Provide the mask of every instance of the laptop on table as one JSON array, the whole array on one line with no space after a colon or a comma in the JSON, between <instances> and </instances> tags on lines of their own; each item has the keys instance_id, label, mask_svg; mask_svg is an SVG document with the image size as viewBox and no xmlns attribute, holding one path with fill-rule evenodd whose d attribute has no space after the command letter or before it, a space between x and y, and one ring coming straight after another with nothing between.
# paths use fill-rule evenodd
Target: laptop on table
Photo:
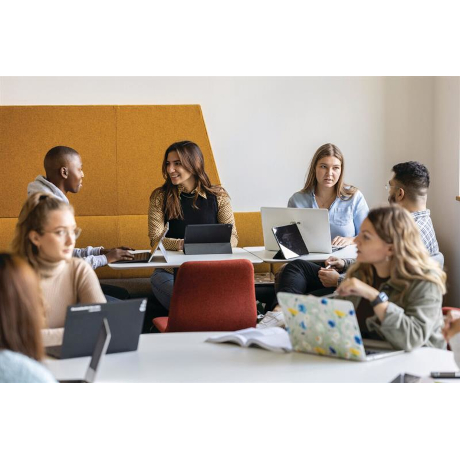
<instances>
[{"instance_id":1,"label":"laptop on table","mask_svg":"<svg viewBox=\"0 0 460 460\"><path fill-rule=\"evenodd\" d=\"M279 248L272 231L273 227L285 226L291 224L297 224L301 235L310 253L324 253L329 254L334 251L343 248L331 245L331 235L329 221L329 214L327 209L299 208L262 207L261 212L264 242L265 249L269 251L277 251Z\"/></svg>"},{"instance_id":2,"label":"laptop on table","mask_svg":"<svg viewBox=\"0 0 460 460\"><path fill-rule=\"evenodd\" d=\"M283 311L288 332L292 344L293 350L313 354L358 361L369 361L402 354L405 350L394 350L389 343L382 341L363 341L360 331L354 307L350 301L280 292L277 296L279 304Z\"/></svg>"},{"instance_id":3,"label":"laptop on table","mask_svg":"<svg viewBox=\"0 0 460 460\"><path fill-rule=\"evenodd\" d=\"M89 365L84 379L59 380L60 383L94 383L95 379L102 357L106 352L111 339L110 327L106 318L103 318L102 324L96 341L91 360Z\"/></svg>"},{"instance_id":4,"label":"laptop on table","mask_svg":"<svg viewBox=\"0 0 460 460\"><path fill-rule=\"evenodd\" d=\"M309 252L299 231L297 224L284 225L286 226L274 227L272 230L276 241L280 248L273 258L276 259L282 259L289 260L304 255L308 255Z\"/></svg>"},{"instance_id":5,"label":"laptop on table","mask_svg":"<svg viewBox=\"0 0 460 460\"><path fill-rule=\"evenodd\" d=\"M233 228L232 224L199 224L195 225L187 225L185 229L184 242L184 254L189 255L216 254L232 254L231 240L232 228Z\"/></svg>"},{"instance_id":6,"label":"laptop on table","mask_svg":"<svg viewBox=\"0 0 460 460\"><path fill-rule=\"evenodd\" d=\"M114 262L114 264L137 263L148 263L152 262L156 254L157 249L159 249L162 255L168 263L168 258L166 250L163 245L163 241L166 235L169 230L169 223L167 222L158 242L156 244L151 250L135 250L129 251L134 257L134 259L128 260L122 260Z\"/></svg>"},{"instance_id":7,"label":"laptop on table","mask_svg":"<svg viewBox=\"0 0 460 460\"><path fill-rule=\"evenodd\" d=\"M147 303L147 299L132 299L124 301L98 304L76 305L68 307L66 316L63 343L59 346L46 347L45 351L48 355L58 359L65 359L92 355L104 317L110 326L111 339L106 353L113 353L133 351L137 350L144 319Z\"/></svg>"}]
</instances>

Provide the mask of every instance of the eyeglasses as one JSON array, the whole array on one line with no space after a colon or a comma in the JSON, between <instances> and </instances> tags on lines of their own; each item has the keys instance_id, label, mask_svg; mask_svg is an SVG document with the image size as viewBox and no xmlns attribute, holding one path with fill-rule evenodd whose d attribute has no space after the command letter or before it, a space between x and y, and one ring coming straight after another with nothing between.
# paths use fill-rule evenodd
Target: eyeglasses
<instances>
[{"instance_id":1,"label":"eyeglasses","mask_svg":"<svg viewBox=\"0 0 460 460\"><path fill-rule=\"evenodd\" d=\"M50 233L55 235L62 240L64 240L68 237L69 237L75 240L80 236L82 229L77 227L73 229L62 228L54 231L43 231L43 233Z\"/></svg>"}]
</instances>

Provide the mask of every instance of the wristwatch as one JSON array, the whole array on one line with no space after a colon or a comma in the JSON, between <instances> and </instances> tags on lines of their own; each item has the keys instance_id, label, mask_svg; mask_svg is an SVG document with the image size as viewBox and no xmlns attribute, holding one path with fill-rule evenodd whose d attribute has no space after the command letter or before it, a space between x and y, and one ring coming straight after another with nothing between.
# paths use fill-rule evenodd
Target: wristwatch
<instances>
[{"instance_id":1,"label":"wristwatch","mask_svg":"<svg viewBox=\"0 0 460 460\"><path fill-rule=\"evenodd\" d=\"M388 297L386 293L384 292L380 292L375 299L371 302L370 303L371 307L374 307L380 304L388 301Z\"/></svg>"}]
</instances>

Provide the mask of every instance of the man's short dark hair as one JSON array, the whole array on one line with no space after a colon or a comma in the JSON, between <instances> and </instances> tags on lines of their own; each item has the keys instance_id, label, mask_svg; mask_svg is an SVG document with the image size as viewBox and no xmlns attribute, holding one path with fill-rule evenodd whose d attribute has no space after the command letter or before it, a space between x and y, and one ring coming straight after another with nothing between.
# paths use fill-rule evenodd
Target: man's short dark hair
<instances>
[{"instance_id":1,"label":"man's short dark hair","mask_svg":"<svg viewBox=\"0 0 460 460\"><path fill-rule=\"evenodd\" d=\"M430 183L430 178L428 169L421 163L413 161L396 164L392 169L395 175L394 180L398 182L405 191L409 199L414 200L418 198L426 196Z\"/></svg>"},{"instance_id":2,"label":"man's short dark hair","mask_svg":"<svg viewBox=\"0 0 460 460\"><path fill-rule=\"evenodd\" d=\"M45 156L44 163L44 167L47 174L52 172L56 170L60 167L64 165L67 159L66 157L74 155L79 155L77 151L69 147L63 146L57 146L50 149Z\"/></svg>"}]
</instances>

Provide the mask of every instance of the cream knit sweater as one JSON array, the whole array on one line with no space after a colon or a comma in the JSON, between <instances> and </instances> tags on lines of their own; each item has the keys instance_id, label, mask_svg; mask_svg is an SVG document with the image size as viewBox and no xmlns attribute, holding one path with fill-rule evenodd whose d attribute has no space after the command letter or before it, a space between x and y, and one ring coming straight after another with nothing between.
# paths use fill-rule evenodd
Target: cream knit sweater
<instances>
[{"instance_id":1,"label":"cream knit sweater","mask_svg":"<svg viewBox=\"0 0 460 460\"><path fill-rule=\"evenodd\" d=\"M101 289L97 276L89 264L81 259L73 258L69 261L62 261L54 263L38 258L41 289L44 297L45 305L45 324L46 328L43 331L44 346L60 345L62 342L66 312L69 305L73 305L79 303L105 303L106 301Z\"/></svg>"}]
</instances>

